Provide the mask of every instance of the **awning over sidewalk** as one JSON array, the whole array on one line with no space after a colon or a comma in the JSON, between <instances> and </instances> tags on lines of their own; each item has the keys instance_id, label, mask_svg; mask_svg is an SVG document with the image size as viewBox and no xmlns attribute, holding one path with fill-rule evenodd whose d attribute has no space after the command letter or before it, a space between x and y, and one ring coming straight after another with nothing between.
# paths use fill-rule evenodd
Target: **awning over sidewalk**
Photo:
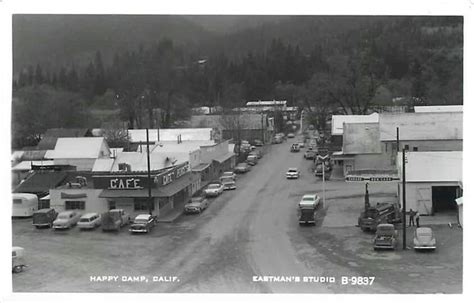
<instances>
[{"instance_id":1,"label":"awning over sidewalk","mask_svg":"<svg viewBox=\"0 0 474 303\"><path fill-rule=\"evenodd\" d=\"M213 160L218 162L221 163L222 163L229 159L236 154L232 153L234 152L230 152L226 154L221 156L217 157L214 159Z\"/></svg>"},{"instance_id":2,"label":"awning over sidewalk","mask_svg":"<svg viewBox=\"0 0 474 303\"><path fill-rule=\"evenodd\" d=\"M332 152L331 159L334 160L340 160L353 159L354 157L354 155L343 154L343 152L342 151Z\"/></svg>"},{"instance_id":3,"label":"awning over sidewalk","mask_svg":"<svg viewBox=\"0 0 474 303\"><path fill-rule=\"evenodd\" d=\"M185 176L184 176L170 184L166 186L159 189L160 193L160 197L170 197L174 195L191 184L195 179L200 177L189 174Z\"/></svg>"},{"instance_id":4,"label":"awning over sidewalk","mask_svg":"<svg viewBox=\"0 0 474 303\"><path fill-rule=\"evenodd\" d=\"M130 190L122 189L104 189L99 196L101 198L141 198L148 197L148 189L128 189ZM158 189L154 188L151 191L151 196L154 197L161 197L160 192Z\"/></svg>"},{"instance_id":5,"label":"awning over sidewalk","mask_svg":"<svg viewBox=\"0 0 474 303\"><path fill-rule=\"evenodd\" d=\"M210 163L202 163L198 165L191 169L194 172L200 172L204 170L210 166Z\"/></svg>"}]
</instances>

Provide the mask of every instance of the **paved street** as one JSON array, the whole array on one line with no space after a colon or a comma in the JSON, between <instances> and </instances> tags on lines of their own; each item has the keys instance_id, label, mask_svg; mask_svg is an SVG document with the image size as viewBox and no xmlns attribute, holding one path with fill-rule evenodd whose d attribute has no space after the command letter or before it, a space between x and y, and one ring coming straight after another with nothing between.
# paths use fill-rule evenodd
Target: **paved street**
<instances>
[{"instance_id":1,"label":"paved street","mask_svg":"<svg viewBox=\"0 0 474 303\"><path fill-rule=\"evenodd\" d=\"M373 252L372 245L373 234L363 232L354 225L363 206L364 185L360 183L346 183L342 181L327 181L326 202L318 215L316 226L298 226L296 204L304 193L322 193L322 182L310 174L310 161L303 160L303 152L289 153L292 140L270 147L268 152L248 174L238 176L237 190L227 192L212 201L210 207L200 215L182 216L173 223L161 223L148 235L130 235L125 228L118 234L97 231L82 232L75 228L69 231L37 230L32 227L30 219L13 221L13 245L26 248L29 267L23 273L13 275L13 290L20 292L185 292L306 293L458 293L462 291L462 231L456 228L451 229L446 225L433 225L438 241L438 250L432 253L417 253L413 251ZM254 276L335 277L336 283L272 282L252 281ZM396 199L396 185L370 185L371 201L384 201ZM375 276L374 284L353 286L341 284L341 276ZM287 180L284 175L288 167L299 167L302 176L296 180ZM120 276L119 281L91 282L91 276ZM180 280L173 282L152 282L152 276L173 276ZM144 276L149 282L121 281L122 276ZM408 229L408 244L412 241L412 229Z\"/></svg>"}]
</instances>

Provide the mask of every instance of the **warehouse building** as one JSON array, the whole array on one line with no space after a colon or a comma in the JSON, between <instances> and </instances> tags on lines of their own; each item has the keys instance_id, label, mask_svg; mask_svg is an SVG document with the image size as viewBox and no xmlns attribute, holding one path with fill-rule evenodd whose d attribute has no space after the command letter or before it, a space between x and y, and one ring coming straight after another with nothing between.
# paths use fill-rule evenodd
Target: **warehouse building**
<instances>
[{"instance_id":1,"label":"warehouse building","mask_svg":"<svg viewBox=\"0 0 474 303\"><path fill-rule=\"evenodd\" d=\"M451 213L456 214L458 208L456 199L462 196L462 151L451 151L449 152L406 152L406 210L412 209L418 211L420 215L435 215L439 213ZM401 153L399 153L398 162L398 169L401 178L402 171ZM403 193L402 182L399 183L400 202L402 205Z\"/></svg>"}]
</instances>

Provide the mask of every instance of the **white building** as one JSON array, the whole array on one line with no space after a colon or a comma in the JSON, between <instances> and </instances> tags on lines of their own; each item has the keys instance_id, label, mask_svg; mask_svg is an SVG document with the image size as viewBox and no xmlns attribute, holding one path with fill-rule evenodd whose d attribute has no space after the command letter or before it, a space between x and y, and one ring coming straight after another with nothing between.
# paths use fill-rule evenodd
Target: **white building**
<instances>
[{"instance_id":1,"label":"white building","mask_svg":"<svg viewBox=\"0 0 474 303\"><path fill-rule=\"evenodd\" d=\"M76 171L91 171L96 160L110 158L110 150L104 138L102 137L75 137L73 138L58 138L54 150L48 150L45 155L45 158L54 160L54 165L69 165L76 166Z\"/></svg>"},{"instance_id":2,"label":"white building","mask_svg":"<svg viewBox=\"0 0 474 303\"><path fill-rule=\"evenodd\" d=\"M406 152L406 210L412 209L417 211L422 215L433 215L437 213L456 212L457 208L456 199L462 196L462 151L452 151L448 152ZM399 175L402 181L402 170L401 153L399 153L397 162ZM399 183L400 203L402 205L402 183Z\"/></svg>"}]
</instances>

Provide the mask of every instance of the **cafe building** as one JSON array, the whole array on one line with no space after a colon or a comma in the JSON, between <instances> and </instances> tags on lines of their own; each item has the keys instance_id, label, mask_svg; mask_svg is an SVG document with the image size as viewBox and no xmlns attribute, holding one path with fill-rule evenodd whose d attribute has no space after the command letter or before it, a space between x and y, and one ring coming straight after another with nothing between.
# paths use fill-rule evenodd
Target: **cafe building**
<instances>
[{"instance_id":1,"label":"cafe building","mask_svg":"<svg viewBox=\"0 0 474 303\"><path fill-rule=\"evenodd\" d=\"M151 210L156 215L160 216L172 211L179 211L184 209L184 205L190 198L192 194L192 185L199 177L191 173L189 163L186 162L175 166L159 170L151 171L151 178L148 178L147 172L122 171L96 174L92 177L94 188L102 190L98 197L102 200L107 209L111 209L120 208L133 215L133 216Z\"/></svg>"}]
</instances>

